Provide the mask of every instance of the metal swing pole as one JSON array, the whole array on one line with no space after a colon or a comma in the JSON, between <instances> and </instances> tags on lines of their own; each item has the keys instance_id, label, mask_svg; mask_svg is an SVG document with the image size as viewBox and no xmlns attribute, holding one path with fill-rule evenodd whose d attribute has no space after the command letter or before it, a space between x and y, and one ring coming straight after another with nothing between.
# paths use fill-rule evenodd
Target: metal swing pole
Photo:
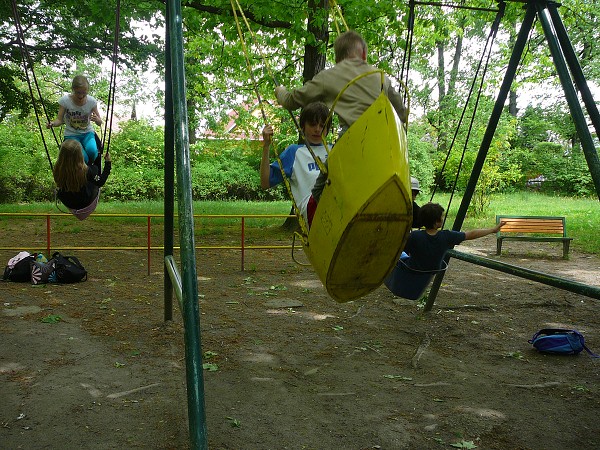
<instances>
[{"instance_id":1,"label":"metal swing pole","mask_svg":"<svg viewBox=\"0 0 600 450\"><path fill-rule=\"evenodd\" d=\"M191 183L191 174L185 84L181 1L169 0L166 5L168 10L168 26L170 30L170 46L167 50L171 56L173 122L177 172L179 232L180 239L182 273L180 278L181 286L181 306L184 328L188 414L188 424L190 443L190 448L203 450L208 448L205 409L204 386L201 347L200 319L198 300L198 289L194 237L194 224ZM169 268L174 271L174 264L171 257ZM175 278L179 279L178 274L174 273Z\"/></svg>"},{"instance_id":2,"label":"metal swing pole","mask_svg":"<svg viewBox=\"0 0 600 450\"><path fill-rule=\"evenodd\" d=\"M583 73L582 69L567 33L566 29L558 12L558 4L554 2L548 2L548 9L552 22L562 49L569 67L575 83L580 93L598 137L600 138L600 114L596 103Z\"/></svg>"},{"instance_id":3,"label":"metal swing pole","mask_svg":"<svg viewBox=\"0 0 600 450\"><path fill-rule=\"evenodd\" d=\"M164 144L164 230L163 234L164 248L163 254L164 258L173 257L174 243L174 179L175 175L174 158L174 133L172 79L171 69L170 40L170 31L167 25L165 33L165 117ZM168 271L167 264L164 264L164 320L169 321L173 319L173 291L174 287ZM169 23L170 16L169 8L166 8L166 22Z\"/></svg>"},{"instance_id":4,"label":"metal swing pole","mask_svg":"<svg viewBox=\"0 0 600 450\"><path fill-rule=\"evenodd\" d=\"M560 45L554 30L562 25L554 2L544 2L536 1L535 3L540 21L543 30L567 101L581 144L595 187L597 194L600 200L600 162L576 92L565 61L565 57L569 57L569 62L573 75L583 96L587 84L565 32ZM583 98L588 100L587 107L597 131L599 125L598 110L588 89L588 94ZM549 15L548 4L553 4L552 24ZM590 100L593 106L589 105Z\"/></svg>"},{"instance_id":5,"label":"metal swing pole","mask_svg":"<svg viewBox=\"0 0 600 450\"><path fill-rule=\"evenodd\" d=\"M511 55L507 69L481 144L462 200L452 229L456 231L460 230L463 224L468 208L470 204L490 146L494 135L513 81L523 52L536 15L535 5L531 1L528 5L525 16ZM436 274L427 301L423 311L430 311L435 301L444 276L444 272ZM448 264L450 257L447 255L444 260Z\"/></svg>"},{"instance_id":6,"label":"metal swing pole","mask_svg":"<svg viewBox=\"0 0 600 450\"><path fill-rule=\"evenodd\" d=\"M530 280L561 289L600 300L600 287L592 286L582 283L533 270L484 257L454 250L448 250L451 257L467 262L485 267L515 276Z\"/></svg>"},{"instance_id":7,"label":"metal swing pole","mask_svg":"<svg viewBox=\"0 0 600 450\"><path fill-rule=\"evenodd\" d=\"M514 48L504 80L477 157L475 164L452 230L460 230L470 203L504 104L514 77L528 35L530 31L536 14L539 18L562 86L587 160L597 193L600 199L600 166L597 153L572 81L565 62L566 56L576 84L580 90L595 127L599 123L598 112L582 72L554 3L541 0L531 0L528 4L526 14ZM534 280L581 294L573 282L565 283L556 277L544 276ZM435 278L424 311L431 310L445 274L440 272ZM482 257L472 257L467 261L486 266ZM450 251L444 259L447 263L452 254L457 256L460 252ZM499 270L500 264L493 267L489 267ZM558 39L553 30L553 25L558 35ZM518 277L523 274L514 272ZM559 286L553 280L558 280ZM548 17L552 19L552 24Z\"/></svg>"}]
</instances>

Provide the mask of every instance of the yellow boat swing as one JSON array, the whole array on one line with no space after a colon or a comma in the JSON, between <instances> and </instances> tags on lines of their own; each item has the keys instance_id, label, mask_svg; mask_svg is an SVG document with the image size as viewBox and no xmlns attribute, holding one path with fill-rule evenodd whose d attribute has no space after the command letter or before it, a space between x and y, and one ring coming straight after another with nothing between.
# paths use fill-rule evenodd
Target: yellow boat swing
<instances>
[{"instance_id":1,"label":"yellow boat swing","mask_svg":"<svg viewBox=\"0 0 600 450\"><path fill-rule=\"evenodd\" d=\"M339 94L331 109L331 113L335 112L335 105L349 86L364 76L379 73L382 80L382 91L378 98L348 130L337 141L328 155L328 180L321 196L308 235L301 236L305 253L330 296L339 302L345 302L364 296L381 285L398 260L411 228L412 220L412 204L406 134L402 124L383 89L384 75L382 71L374 71L362 75L351 81Z\"/></svg>"},{"instance_id":2,"label":"yellow boat swing","mask_svg":"<svg viewBox=\"0 0 600 450\"><path fill-rule=\"evenodd\" d=\"M406 134L402 124L384 91L384 72L377 70L361 75L348 83L339 94L330 109L330 114L335 113L335 106L348 87L364 76L378 74L381 78L381 93L371 106L343 134L328 154L327 169L307 145L320 169L327 170L328 180L320 198L310 230L293 197L288 179L282 169L282 175L300 224L300 237L305 253L330 296L338 302L345 302L364 296L381 285L398 260L411 228L412 220L412 206ZM266 123L266 117L251 67L245 42L238 18L238 11L256 43L256 38L237 0L230 0L247 67ZM261 50L261 56L270 75L275 78ZM341 19L339 7L333 2ZM302 132L292 113L297 128ZM275 153L281 169L282 164Z\"/></svg>"}]
</instances>

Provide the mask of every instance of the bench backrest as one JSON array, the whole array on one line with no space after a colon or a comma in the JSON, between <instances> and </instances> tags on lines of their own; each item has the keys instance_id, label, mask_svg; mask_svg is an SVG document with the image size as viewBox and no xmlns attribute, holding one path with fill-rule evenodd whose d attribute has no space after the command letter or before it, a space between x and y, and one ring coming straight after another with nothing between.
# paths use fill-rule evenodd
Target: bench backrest
<instances>
[{"instance_id":1,"label":"bench backrest","mask_svg":"<svg viewBox=\"0 0 600 450\"><path fill-rule=\"evenodd\" d=\"M499 236L506 233L519 233L523 234L528 233L560 234L566 238L566 232L565 217L535 216L512 216L496 215L496 223L503 221L507 223L498 231L497 235Z\"/></svg>"}]
</instances>

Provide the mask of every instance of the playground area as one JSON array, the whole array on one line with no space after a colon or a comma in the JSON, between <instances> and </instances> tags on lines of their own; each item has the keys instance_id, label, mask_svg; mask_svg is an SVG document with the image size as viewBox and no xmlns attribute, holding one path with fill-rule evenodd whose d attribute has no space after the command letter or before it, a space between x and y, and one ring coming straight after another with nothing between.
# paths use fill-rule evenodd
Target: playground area
<instances>
[{"instance_id":1,"label":"playground area","mask_svg":"<svg viewBox=\"0 0 600 450\"><path fill-rule=\"evenodd\" d=\"M600 447L599 361L584 353L577 356L550 356L537 353L527 341L540 328L563 327L581 330L592 350L600 353L600 322L596 300L453 259L432 311L425 315L417 303L396 298L383 286L358 301L341 304L330 300L311 268L296 265L286 250L268 249L248 252L245 271L241 271L238 250L199 250L197 257L208 442L211 449L420 449L455 448L504 449L588 449ZM78 284L33 286L26 283L1 282L0 346L0 447L10 449L27 448L99 449L126 448L180 449L189 447L182 319L176 304L172 322L163 322L163 270L159 251L154 253L149 277L144 251L72 251L90 271L88 281ZM569 260L563 260L560 243L506 243L501 261L600 286L600 257L573 251ZM495 237L491 236L460 246L461 250L495 258ZM127 229L111 235L112 245L127 245ZM0 258L5 261L17 252L1 251Z\"/></svg>"}]
</instances>

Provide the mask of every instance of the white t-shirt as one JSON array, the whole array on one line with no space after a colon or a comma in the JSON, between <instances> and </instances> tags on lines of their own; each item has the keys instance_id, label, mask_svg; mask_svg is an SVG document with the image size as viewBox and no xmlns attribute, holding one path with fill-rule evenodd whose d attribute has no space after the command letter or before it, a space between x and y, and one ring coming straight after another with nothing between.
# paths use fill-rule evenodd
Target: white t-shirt
<instances>
[{"instance_id":1,"label":"white t-shirt","mask_svg":"<svg viewBox=\"0 0 600 450\"><path fill-rule=\"evenodd\" d=\"M79 135L94 131L90 118L91 113L97 106L97 101L94 97L87 95L85 104L81 106L76 105L73 101L70 95L65 95L59 99L59 105L64 107L65 111L64 115L65 129L64 135L67 136Z\"/></svg>"}]
</instances>

